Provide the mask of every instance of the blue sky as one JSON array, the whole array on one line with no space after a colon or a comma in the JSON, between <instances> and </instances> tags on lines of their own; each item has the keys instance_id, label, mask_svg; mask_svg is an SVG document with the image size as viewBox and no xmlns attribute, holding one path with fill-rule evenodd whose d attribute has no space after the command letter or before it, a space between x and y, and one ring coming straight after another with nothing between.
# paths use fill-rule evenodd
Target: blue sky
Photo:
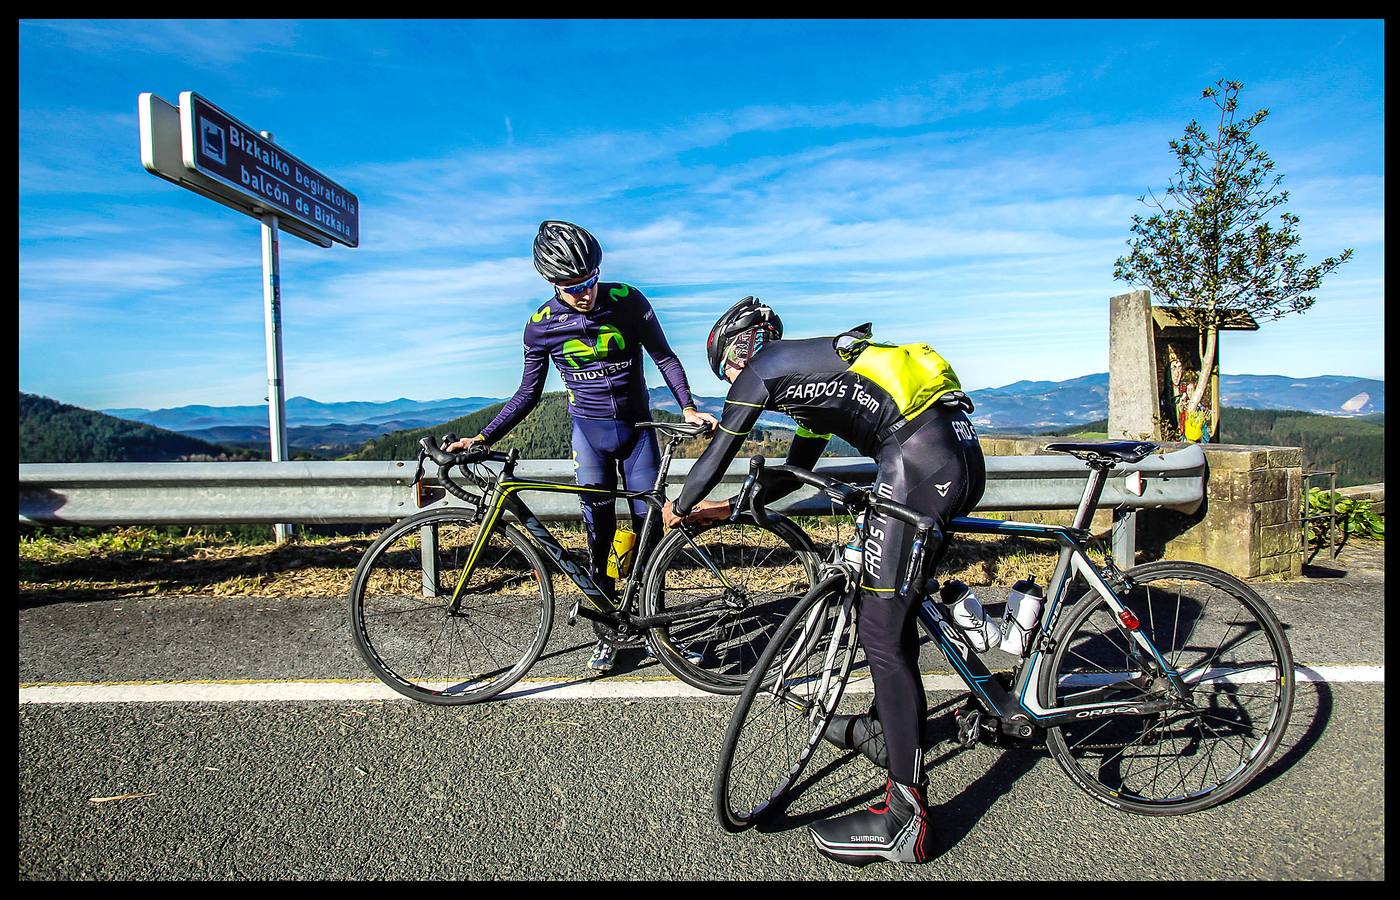
<instances>
[{"instance_id":1,"label":"blue sky","mask_svg":"<svg viewBox=\"0 0 1400 900\"><path fill-rule=\"evenodd\" d=\"M361 246L324 249L284 236L281 263L287 393L327 401L509 395L519 383L523 321L550 293L529 262L531 238L542 218L565 218L590 228L605 247L604 278L636 284L650 297L699 394L724 394L704 363L703 340L717 313L750 292L778 308L792 337L828 334L873 319L878 339L928 341L950 360L969 389L1107 371L1107 298L1131 288L1111 276L1142 193L1161 189L1176 169L1166 143L1213 110L1199 92L1222 76L1244 81L1243 110L1272 110L1256 136L1283 173L1310 260L1355 247L1355 258L1326 281L1312 310L1224 340L1225 373L1383 376L1383 22L1229 22L684 22L32 21L20 21L20 389L87 407L260 404L266 389L258 223L145 173L138 156L137 93L149 90L171 102L193 89L359 195Z\"/></svg>"}]
</instances>

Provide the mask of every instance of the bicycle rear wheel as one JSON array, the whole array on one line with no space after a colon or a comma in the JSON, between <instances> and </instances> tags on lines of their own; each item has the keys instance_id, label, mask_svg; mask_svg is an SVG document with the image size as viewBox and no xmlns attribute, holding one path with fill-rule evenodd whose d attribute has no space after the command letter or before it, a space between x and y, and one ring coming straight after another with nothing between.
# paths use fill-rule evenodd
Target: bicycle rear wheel
<instances>
[{"instance_id":1,"label":"bicycle rear wheel","mask_svg":"<svg viewBox=\"0 0 1400 900\"><path fill-rule=\"evenodd\" d=\"M1094 798L1125 811L1148 815L1186 814L1220 803L1244 788L1265 766L1287 727L1295 691L1291 651L1281 624L1262 599L1244 583L1221 571L1193 563L1161 562L1140 566L1125 573L1132 587L1121 599L1139 620L1141 630L1172 669L1181 674L1190 696L1157 713L1090 716L1046 731L1048 749L1065 772ZM1124 627L1097 593L1090 592L1068 611L1049 662L1045 693L1052 706L1109 701L1125 706L1175 696L1153 659L1134 643Z\"/></svg>"},{"instance_id":2,"label":"bicycle rear wheel","mask_svg":"<svg viewBox=\"0 0 1400 900\"><path fill-rule=\"evenodd\" d=\"M449 612L451 600L481 526L479 521L451 508L418 513L390 527L368 548L356 571L349 597L349 615L357 649L375 675L399 693L422 702L451 705L481 702L510 687L529 670L545 646L553 620L553 593L543 560L530 542L511 524L498 521L480 554L456 613Z\"/></svg>"},{"instance_id":3,"label":"bicycle rear wheel","mask_svg":"<svg viewBox=\"0 0 1400 900\"><path fill-rule=\"evenodd\" d=\"M791 611L779 627L753 671L730 718L717 767L713 788L714 809L721 826L732 833L748 827L786 798L811 757L843 693L857 650L856 608L851 604L849 616L842 616L846 575L834 574L818 583Z\"/></svg>"},{"instance_id":4,"label":"bicycle rear wheel","mask_svg":"<svg viewBox=\"0 0 1400 900\"><path fill-rule=\"evenodd\" d=\"M722 522L700 530L674 530L661 541L648 564L641 608L646 617L669 613L680 617L670 625L651 629L650 638L663 664L682 681L712 693L740 694L755 665L785 616L807 592L816 578L818 555L804 532L789 520L780 518L771 525L760 525L743 516L736 522Z\"/></svg>"}]
</instances>

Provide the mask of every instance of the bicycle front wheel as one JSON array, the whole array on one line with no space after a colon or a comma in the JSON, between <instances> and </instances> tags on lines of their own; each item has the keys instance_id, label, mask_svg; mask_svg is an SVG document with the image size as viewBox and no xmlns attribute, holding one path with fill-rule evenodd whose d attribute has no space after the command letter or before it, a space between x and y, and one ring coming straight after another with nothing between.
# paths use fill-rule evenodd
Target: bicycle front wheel
<instances>
[{"instance_id":1,"label":"bicycle front wheel","mask_svg":"<svg viewBox=\"0 0 1400 900\"><path fill-rule=\"evenodd\" d=\"M498 521L481 552L455 612L451 601L482 524L452 508L418 513L390 527L369 547L357 568L349 596L349 611L356 647L375 675L399 693L422 702L450 705L482 702L511 686L529 670L544 648L553 620L553 592L541 555L513 525Z\"/></svg>"},{"instance_id":2,"label":"bicycle front wheel","mask_svg":"<svg viewBox=\"0 0 1400 900\"><path fill-rule=\"evenodd\" d=\"M698 531L675 529L662 540L648 564L641 609L646 616L669 614L676 618L668 625L651 629L650 638L663 664L679 679L702 690L722 694L738 694L782 620L811 587L816 578L818 554L804 532L789 520L779 517L772 525L758 525L746 516L735 522L724 521Z\"/></svg>"},{"instance_id":3,"label":"bicycle front wheel","mask_svg":"<svg viewBox=\"0 0 1400 900\"><path fill-rule=\"evenodd\" d=\"M729 832L746 829L788 796L808 762L841 698L857 651L856 607L843 605L847 576L834 574L818 583L792 610L777 629L746 684L729 721L714 780L713 801L718 821Z\"/></svg>"},{"instance_id":4,"label":"bicycle front wheel","mask_svg":"<svg viewBox=\"0 0 1400 900\"><path fill-rule=\"evenodd\" d=\"M1099 595L1091 591L1069 610L1057 636L1044 689L1051 706L1112 702L1128 710L1136 703L1171 700L1171 707L1160 712L1087 715L1080 721L1048 729L1047 742L1051 754L1070 777L1094 798L1122 810L1147 815L1186 814L1220 803L1244 788L1263 769L1287 728L1295 689L1291 651L1282 626L1264 601L1243 582L1219 570L1192 563L1162 562L1136 567L1125 574L1132 588L1121 598L1171 672L1179 673L1187 696L1179 697L1155 659L1141 648Z\"/></svg>"}]
</instances>

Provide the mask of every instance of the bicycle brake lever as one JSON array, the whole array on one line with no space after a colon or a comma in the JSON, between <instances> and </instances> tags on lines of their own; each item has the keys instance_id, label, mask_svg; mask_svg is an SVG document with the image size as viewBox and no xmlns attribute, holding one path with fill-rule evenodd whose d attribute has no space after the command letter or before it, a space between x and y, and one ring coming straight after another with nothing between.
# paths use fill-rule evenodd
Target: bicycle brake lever
<instances>
[{"instance_id":1,"label":"bicycle brake lever","mask_svg":"<svg viewBox=\"0 0 1400 900\"><path fill-rule=\"evenodd\" d=\"M417 463L414 476L411 483L417 485L422 479L424 472L424 461L427 455L425 451L420 449L417 458Z\"/></svg>"},{"instance_id":2,"label":"bicycle brake lever","mask_svg":"<svg viewBox=\"0 0 1400 900\"><path fill-rule=\"evenodd\" d=\"M749 497L764 467L764 457L755 455L750 461L749 472L733 502L733 507L729 519L731 523L736 522L748 504Z\"/></svg>"}]
</instances>

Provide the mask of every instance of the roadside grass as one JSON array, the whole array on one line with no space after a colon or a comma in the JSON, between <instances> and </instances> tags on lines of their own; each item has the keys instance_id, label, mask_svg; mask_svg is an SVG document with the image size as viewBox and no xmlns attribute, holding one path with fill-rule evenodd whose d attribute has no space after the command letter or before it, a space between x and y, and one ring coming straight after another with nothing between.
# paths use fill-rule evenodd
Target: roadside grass
<instances>
[{"instance_id":1,"label":"roadside grass","mask_svg":"<svg viewBox=\"0 0 1400 900\"><path fill-rule=\"evenodd\" d=\"M346 595L357 563L379 531L373 529L357 534L316 535L299 531L292 540L280 546L271 540L270 528L206 529L126 527L106 529L55 529L22 531L19 541L19 592L22 605L91 599L110 599L168 594L302 598ZM939 579L957 578L971 585L1009 584L1028 574L1044 585L1052 573L1056 559L1053 544L1022 538L970 535L955 538L936 573ZM798 521L820 547L829 547L850 537L850 519L805 518ZM560 523L549 525L564 546L582 554L586 540L581 523ZM577 591L556 573L555 586L560 595Z\"/></svg>"}]
</instances>

